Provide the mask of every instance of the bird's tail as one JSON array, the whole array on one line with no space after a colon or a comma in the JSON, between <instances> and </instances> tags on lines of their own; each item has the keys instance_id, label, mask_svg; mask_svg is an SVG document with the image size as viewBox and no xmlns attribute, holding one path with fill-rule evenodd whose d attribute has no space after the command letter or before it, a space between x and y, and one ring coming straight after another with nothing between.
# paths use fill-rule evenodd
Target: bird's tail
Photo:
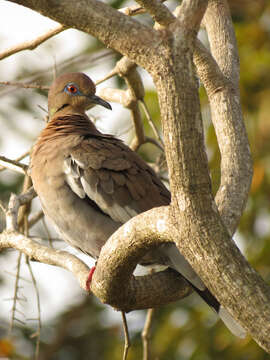
<instances>
[{"instance_id":1,"label":"bird's tail","mask_svg":"<svg viewBox=\"0 0 270 360\"><path fill-rule=\"evenodd\" d=\"M234 335L241 338L245 338L246 334L246 332L244 329L230 314L218 301L206 287L204 290L200 290L193 285L189 282L192 287L198 294L210 307L214 309L226 326Z\"/></svg>"},{"instance_id":2,"label":"bird's tail","mask_svg":"<svg viewBox=\"0 0 270 360\"><path fill-rule=\"evenodd\" d=\"M233 334L241 338L244 338L246 334L245 330L242 327L229 313L218 301L211 292L207 289L205 285L196 273L188 262L175 246L170 244L170 245L162 248L163 253L165 253L168 257L169 261L168 265L175 270L180 273L198 294L209 306L213 308L220 317L224 323Z\"/></svg>"}]
</instances>

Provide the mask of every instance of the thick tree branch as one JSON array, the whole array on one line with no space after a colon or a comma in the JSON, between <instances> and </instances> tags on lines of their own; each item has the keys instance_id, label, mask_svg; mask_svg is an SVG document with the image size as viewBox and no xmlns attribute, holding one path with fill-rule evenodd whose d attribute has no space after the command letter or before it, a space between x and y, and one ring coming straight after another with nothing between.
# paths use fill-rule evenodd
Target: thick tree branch
<instances>
[{"instance_id":1,"label":"thick tree branch","mask_svg":"<svg viewBox=\"0 0 270 360\"><path fill-rule=\"evenodd\" d=\"M163 239L163 234L168 233L168 230L166 222L168 217L168 209L154 209L149 213L141 214L140 217L132 219L131 228L131 236L135 229L139 250L135 245L135 252L131 254L132 260L131 262L129 254L130 245L121 247L123 259L116 257L107 268L102 265L106 260L106 254L99 262L94 276L98 280L93 282L93 288L102 301L116 307L118 310L129 311L136 309L143 309L163 305L169 302L178 300L190 294L191 290L189 286L183 278L173 271L167 271L149 276L134 277L132 274L134 269L140 258L150 248L154 247L161 243ZM0 234L0 249L9 248L14 248L28 256L30 259L51 265L55 265L70 271L77 279L81 287L85 290L89 272L89 268L83 262L73 255L66 252L53 249L43 245L38 242L33 240L17 231L17 219L20 206L29 203L36 195L32 187L29 191L18 196L12 195L9 202L8 209L4 210L6 217L7 230ZM148 223L153 235L153 220L155 218L156 228L161 234L160 239L156 239L156 244L151 245L150 237L145 244L144 235L148 228L145 231L143 224ZM113 277L119 275L119 265L120 267L120 273L124 266L125 270L122 275L126 284L125 291L123 291L122 282L116 281L112 286L107 276L112 276L113 270L116 266L117 272ZM125 235L125 242L129 241L128 224L125 224L117 233L113 238L115 243L113 247L118 246L119 237L118 232ZM120 283L122 297L119 298L119 290L115 285ZM105 247L105 252L110 251L114 252L112 248ZM163 214L163 218L159 220L159 214ZM122 243L121 237L119 242ZM138 229L142 229L141 233ZM172 237L172 231L170 233Z\"/></svg>"},{"instance_id":2,"label":"thick tree branch","mask_svg":"<svg viewBox=\"0 0 270 360\"><path fill-rule=\"evenodd\" d=\"M149 63L149 59L150 53L152 58L161 56L156 51L153 45L159 42L159 34L152 28L142 24L134 19L119 12L108 5L102 2L94 0L78 0L75 2L68 0L63 0L60 2L57 0L9 0L10 1L30 8L58 22L67 27L73 27L76 23L76 28L92 35L100 40L109 47L114 49L134 60L139 64L145 67L147 66L151 68L151 63Z\"/></svg>"},{"instance_id":3,"label":"thick tree branch","mask_svg":"<svg viewBox=\"0 0 270 360\"><path fill-rule=\"evenodd\" d=\"M101 251L100 255L91 285L91 289L95 294L99 298L104 302L124 311L160 306L166 302L174 301L186 296L191 292L190 288L180 275L172 271L167 271L160 273L135 278L132 274L136 266L140 260L148 251L156 249L160 245L165 242L173 242L178 233L173 231L173 227L170 220L169 211L169 207L159 207L151 210L137 216L129 221L114 233L103 247Z\"/></svg>"},{"instance_id":4,"label":"thick tree branch","mask_svg":"<svg viewBox=\"0 0 270 360\"><path fill-rule=\"evenodd\" d=\"M202 126L200 114L198 92L192 65L192 39L188 45L180 38L178 44L174 44L174 51L171 55L170 61L178 66L173 71L162 78L162 76L154 77L158 91L163 124L165 145L169 171L172 195L172 214L175 226L179 231L179 237L175 240L180 251L188 260L210 290L243 326L247 328L261 346L270 351L270 326L269 322L270 314L270 289L248 264L230 238L220 218L215 204L211 195L211 184L209 176L206 155L204 151L204 143ZM169 93L175 94L173 99L167 98ZM178 76L174 75L178 69ZM176 110L181 108L181 112Z\"/></svg>"},{"instance_id":5,"label":"thick tree branch","mask_svg":"<svg viewBox=\"0 0 270 360\"><path fill-rule=\"evenodd\" d=\"M210 44L211 52L218 64L223 74L234 84L235 90L238 90L239 76L239 59L236 39L231 18L230 11L227 0L209 0L208 7L204 17L203 22L206 28Z\"/></svg>"},{"instance_id":6,"label":"thick tree branch","mask_svg":"<svg viewBox=\"0 0 270 360\"><path fill-rule=\"evenodd\" d=\"M182 30L188 31L192 31L193 35L198 32L201 22L203 16L205 12L208 2L207 0L184 0L181 5L177 8L177 12L175 14L178 18L180 21L182 25Z\"/></svg>"},{"instance_id":7,"label":"thick tree branch","mask_svg":"<svg viewBox=\"0 0 270 360\"><path fill-rule=\"evenodd\" d=\"M227 1L223 0L211 1L205 14L204 20L208 34L211 50L221 72L217 68L213 60L206 56L206 51L201 47L195 47L201 52L195 51L195 62L203 67L199 73L202 78L208 94L211 108L212 118L216 133L221 154L221 183L216 198L216 202L223 221L232 235L235 231L246 203L252 178L252 161L245 127L242 114L238 81L239 79L239 62L236 41ZM202 74L207 69L207 76ZM223 76L223 86L221 78Z\"/></svg>"}]
</instances>

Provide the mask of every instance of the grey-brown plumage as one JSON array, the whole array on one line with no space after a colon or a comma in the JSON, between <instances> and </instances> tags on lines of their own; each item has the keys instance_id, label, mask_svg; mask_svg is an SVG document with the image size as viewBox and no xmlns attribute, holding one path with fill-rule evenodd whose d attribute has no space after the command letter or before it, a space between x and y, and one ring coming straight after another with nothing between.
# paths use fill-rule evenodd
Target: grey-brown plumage
<instances>
[{"instance_id":1,"label":"grey-brown plumage","mask_svg":"<svg viewBox=\"0 0 270 360\"><path fill-rule=\"evenodd\" d=\"M132 217L151 208L170 204L170 193L158 178L151 168L135 153L120 140L110 135L100 133L85 113L86 110L98 104L110 109L110 105L95 95L95 84L83 73L71 73L63 75L56 79L49 91L49 108L50 120L46 127L41 133L34 147L31 158L31 174L34 187L40 199L45 214L49 217L64 240L70 244L97 259L101 248L113 232ZM222 317L228 327L237 335L241 335L241 330L225 309L221 307L218 302L208 290L189 264L174 245L165 245L156 251L148 254L142 260L142 264L160 264L167 265L175 269L190 282L195 290L219 313L221 309L227 315Z\"/></svg>"}]
</instances>

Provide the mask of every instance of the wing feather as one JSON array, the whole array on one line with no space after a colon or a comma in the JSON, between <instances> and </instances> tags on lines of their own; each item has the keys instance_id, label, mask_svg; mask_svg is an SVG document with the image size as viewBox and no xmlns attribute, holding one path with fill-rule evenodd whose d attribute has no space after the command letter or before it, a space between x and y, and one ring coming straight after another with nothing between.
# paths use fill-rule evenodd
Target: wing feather
<instances>
[{"instance_id":1,"label":"wing feather","mask_svg":"<svg viewBox=\"0 0 270 360\"><path fill-rule=\"evenodd\" d=\"M132 151L118 139L102 137L92 137L83 139L81 144L72 150L70 154L66 158L64 162L64 171L66 175L66 181L74 192L81 198L89 197L102 211L110 216L113 220L123 223L127 221L132 217L151 208L168 204L170 200L170 193L157 177L153 171L146 165L137 154Z\"/></svg>"}]
</instances>

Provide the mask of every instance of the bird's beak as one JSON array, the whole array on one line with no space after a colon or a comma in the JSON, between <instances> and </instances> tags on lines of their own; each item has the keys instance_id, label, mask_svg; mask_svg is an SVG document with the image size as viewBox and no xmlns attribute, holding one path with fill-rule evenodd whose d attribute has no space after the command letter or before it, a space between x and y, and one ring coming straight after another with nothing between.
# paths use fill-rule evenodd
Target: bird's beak
<instances>
[{"instance_id":1,"label":"bird's beak","mask_svg":"<svg viewBox=\"0 0 270 360\"><path fill-rule=\"evenodd\" d=\"M110 104L101 98L95 95L92 95L88 96L93 104L100 105L108 109L112 110L112 108Z\"/></svg>"}]
</instances>

